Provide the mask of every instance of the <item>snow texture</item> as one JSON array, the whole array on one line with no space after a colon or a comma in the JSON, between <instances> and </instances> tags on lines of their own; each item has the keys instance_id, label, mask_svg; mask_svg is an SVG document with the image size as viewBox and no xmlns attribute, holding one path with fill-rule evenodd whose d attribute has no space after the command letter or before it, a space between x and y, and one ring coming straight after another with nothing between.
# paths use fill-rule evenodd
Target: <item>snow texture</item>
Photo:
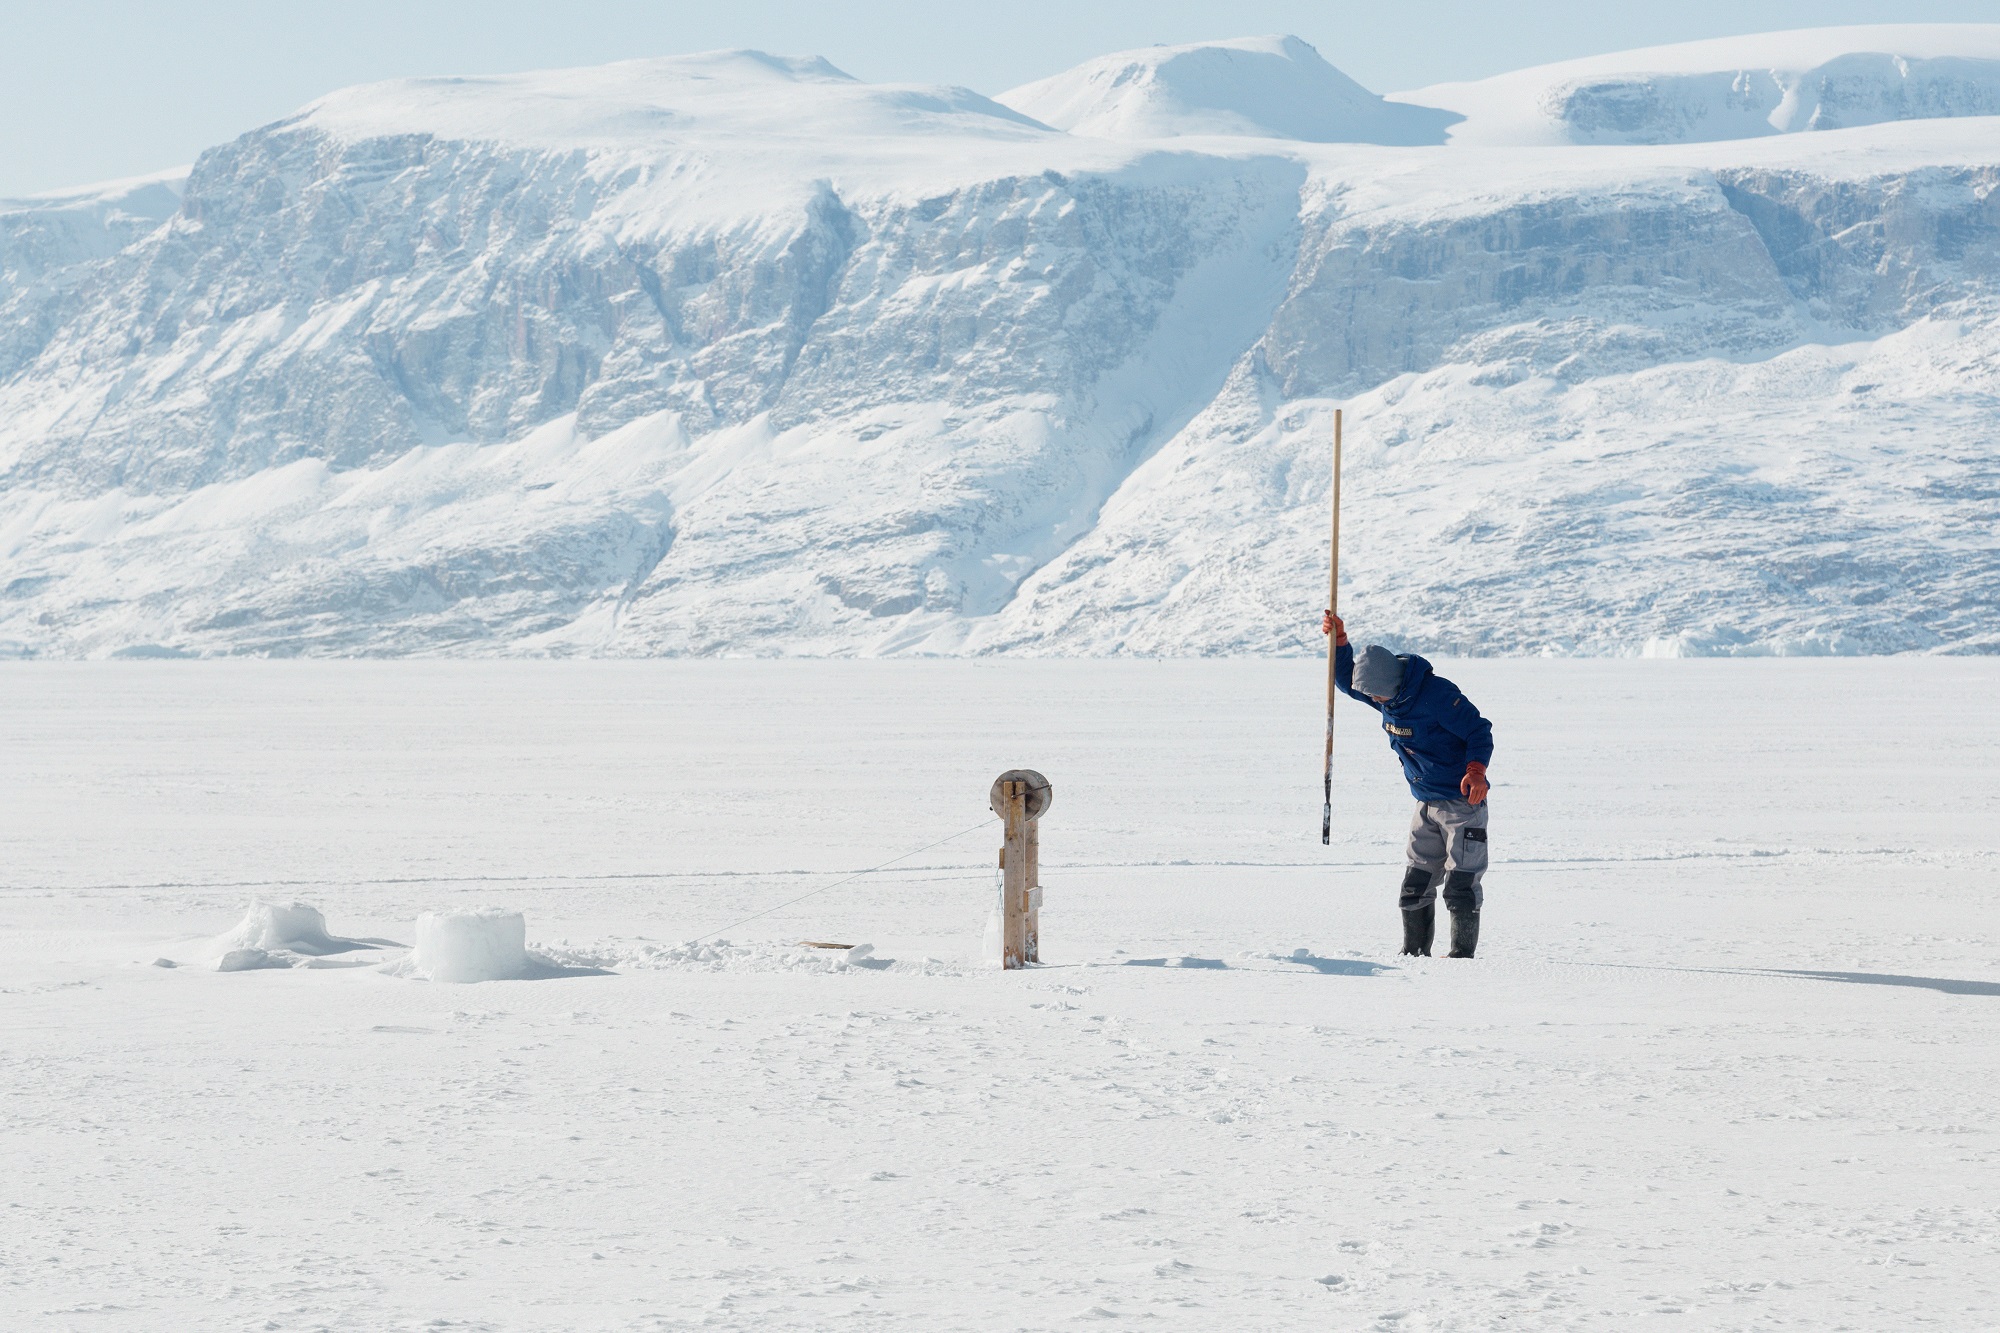
<instances>
[{"instance_id":1,"label":"snow texture","mask_svg":"<svg viewBox=\"0 0 2000 1333\"><path fill-rule=\"evenodd\" d=\"M1115 1320L1165 1329L1617 1333L1632 1329L1986 1329L2000 1303L1992 1053L2000 1043L2000 870L1986 781L2000 743L2000 661L1463 660L1440 664L1496 722L1493 852L1479 959L1402 959L1396 898L1410 802L1381 733L1344 705L1336 728L1334 845L1319 844L1320 661L0 663L0 1087L8 1178L0 1225L9 1330L482 1329L500 1333L1047 1329ZM366 968L238 972L150 965L237 921L246 892L309 901L352 930L400 937L419 912L494 900L526 915L539 948L616 974L423 986ZM994 775L1027 764L1048 773L1060 796L1042 826L1044 968L1003 974L978 965L1001 828L985 805ZM975 832L864 880L846 875L975 824ZM858 965L801 939L874 943Z\"/></svg>"},{"instance_id":2,"label":"snow texture","mask_svg":"<svg viewBox=\"0 0 2000 1333\"><path fill-rule=\"evenodd\" d=\"M1253 39L1112 56L993 100L960 88L861 84L821 60L728 52L490 78L409 80L346 90L203 154L188 173L0 206L0 657L1299 654L1318 650L1332 410L1348 412L1343 610L1397 648L1549 655L1958 653L2000 650L1992 415L2000 395L2000 25L1826 29L1665 48L1379 100L1292 38Z\"/></svg>"},{"instance_id":3,"label":"snow texture","mask_svg":"<svg viewBox=\"0 0 2000 1333\"><path fill-rule=\"evenodd\" d=\"M764 973L785 972L827 975L854 967L914 971L925 974L960 971L964 968L929 958L910 965L875 958L871 944L834 948L768 943L737 945L724 938L675 944L617 939L574 943L563 939L538 951L551 960L570 966L615 971L634 970L715 973Z\"/></svg>"}]
</instances>

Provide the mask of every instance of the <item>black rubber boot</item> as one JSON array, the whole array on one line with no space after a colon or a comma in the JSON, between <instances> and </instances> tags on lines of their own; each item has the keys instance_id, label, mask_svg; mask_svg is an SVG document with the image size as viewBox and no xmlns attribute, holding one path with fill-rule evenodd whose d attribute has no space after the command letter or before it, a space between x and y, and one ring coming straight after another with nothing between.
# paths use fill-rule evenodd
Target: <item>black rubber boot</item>
<instances>
[{"instance_id":1,"label":"black rubber boot","mask_svg":"<svg viewBox=\"0 0 2000 1333\"><path fill-rule=\"evenodd\" d=\"M1474 955L1479 933L1480 914L1476 911L1451 913L1451 948L1448 957L1471 959Z\"/></svg>"},{"instance_id":2,"label":"black rubber boot","mask_svg":"<svg viewBox=\"0 0 2000 1333\"><path fill-rule=\"evenodd\" d=\"M1418 908L1403 911L1404 941L1401 954L1413 956L1430 956L1435 932L1435 905L1431 904Z\"/></svg>"}]
</instances>

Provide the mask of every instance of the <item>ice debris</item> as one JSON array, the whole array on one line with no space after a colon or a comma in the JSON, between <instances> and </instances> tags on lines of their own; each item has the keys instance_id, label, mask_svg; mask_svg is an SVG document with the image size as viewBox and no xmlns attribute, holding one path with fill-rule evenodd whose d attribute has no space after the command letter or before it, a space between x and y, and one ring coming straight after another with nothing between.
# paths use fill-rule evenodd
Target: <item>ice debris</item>
<instances>
[{"instance_id":1,"label":"ice debris","mask_svg":"<svg viewBox=\"0 0 2000 1333\"><path fill-rule=\"evenodd\" d=\"M288 967L289 963L260 948L246 947L232 949L223 954L216 963L215 970L221 972L244 971Z\"/></svg>"},{"instance_id":2,"label":"ice debris","mask_svg":"<svg viewBox=\"0 0 2000 1333\"><path fill-rule=\"evenodd\" d=\"M288 905L253 899L236 927L206 943L203 956L213 959L216 971L238 971L292 967L363 966L369 961L325 962L331 955L405 947L388 939L339 937L329 934L323 914L315 907L296 901Z\"/></svg>"}]
</instances>

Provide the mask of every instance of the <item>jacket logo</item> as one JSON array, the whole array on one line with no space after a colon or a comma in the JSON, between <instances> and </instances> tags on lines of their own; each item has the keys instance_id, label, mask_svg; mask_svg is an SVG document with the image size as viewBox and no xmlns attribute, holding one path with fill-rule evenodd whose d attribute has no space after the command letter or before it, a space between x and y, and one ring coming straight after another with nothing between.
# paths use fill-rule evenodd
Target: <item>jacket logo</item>
<instances>
[{"instance_id":1,"label":"jacket logo","mask_svg":"<svg viewBox=\"0 0 2000 1333\"><path fill-rule=\"evenodd\" d=\"M1414 728L1399 727L1392 723L1386 722L1383 725L1386 732L1399 737L1408 738L1414 736Z\"/></svg>"}]
</instances>

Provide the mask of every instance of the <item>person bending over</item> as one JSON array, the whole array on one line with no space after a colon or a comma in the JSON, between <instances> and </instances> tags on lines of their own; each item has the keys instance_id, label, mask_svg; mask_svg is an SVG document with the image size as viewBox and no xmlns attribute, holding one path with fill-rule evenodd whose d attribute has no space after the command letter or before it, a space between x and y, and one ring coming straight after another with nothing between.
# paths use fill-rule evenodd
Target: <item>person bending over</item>
<instances>
[{"instance_id":1,"label":"person bending over","mask_svg":"<svg viewBox=\"0 0 2000 1333\"><path fill-rule=\"evenodd\" d=\"M1341 619L1327 610L1321 630L1335 637L1335 683L1342 692L1378 711L1417 804L1407 839L1407 870L1399 894L1404 924L1403 954L1429 956L1434 937L1438 876L1443 873L1443 897L1452 917L1450 958L1472 958L1477 944L1488 850L1487 766L1493 751L1492 726L1454 684L1435 673L1425 658L1412 654L1395 655L1380 645L1368 645L1357 660Z\"/></svg>"}]
</instances>

